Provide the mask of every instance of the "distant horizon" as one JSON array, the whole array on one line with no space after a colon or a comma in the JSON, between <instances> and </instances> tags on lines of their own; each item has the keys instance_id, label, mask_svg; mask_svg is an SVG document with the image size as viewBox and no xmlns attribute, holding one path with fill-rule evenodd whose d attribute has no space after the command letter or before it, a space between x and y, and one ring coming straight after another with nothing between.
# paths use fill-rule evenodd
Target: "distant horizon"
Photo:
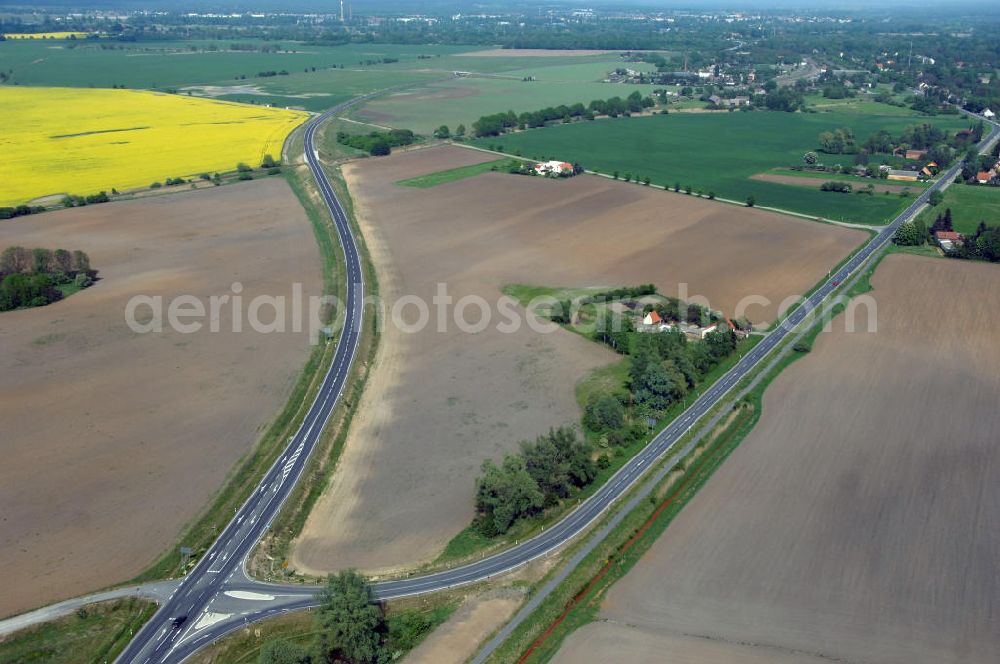
<instances>
[{"instance_id":1,"label":"distant horizon","mask_svg":"<svg viewBox=\"0 0 1000 664\"><path fill-rule=\"evenodd\" d=\"M583 3L572 0L550 0L543 4L523 2L465 2L453 0L353 0L355 13L398 13L433 14L445 12L498 12L515 13L534 9L541 13L547 8L589 8L651 11L660 10L680 11L691 10L758 12L786 12L876 15L898 7L906 7L909 11L903 20L915 20L914 11L933 15L969 5L958 0L886 0L875 7L863 0L845 0L815 3L804 0L768 0L762 3L749 0L599 0ZM195 11L269 11L337 13L340 9L338 0L210 0L184 0L177 2L169 0L38 0L32 3L0 1L0 10L21 12L117 9L134 11L152 9L177 13ZM975 11L969 7L969 13L988 19Z\"/></svg>"}]
</instances>

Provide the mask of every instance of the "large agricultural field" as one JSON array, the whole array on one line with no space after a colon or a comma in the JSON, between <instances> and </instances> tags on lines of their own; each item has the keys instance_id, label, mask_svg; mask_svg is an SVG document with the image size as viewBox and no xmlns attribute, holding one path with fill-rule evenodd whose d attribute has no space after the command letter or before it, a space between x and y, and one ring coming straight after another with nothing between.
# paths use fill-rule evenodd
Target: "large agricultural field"
<instances>
[{"instance_id":1,"label":"large agricultural field","mask_svg":"<svg viewBox=\"0 0 1000 664\"><path fill-rule=\"evenodd\" d=\"M484 58L474 47L442 45L354 44L336 46L241 39L239 50L231 48L230 42L205 40L122 43L108 49L106 44L90 41L63 43L46 40L0 41L0 71L10 72L10 82L23 86L125 87L181 91L220 99L320 111L356 95L406 85L423 85L452 78L455 72L470 72L474 76L456 81L461 88L483 96L477 103L464 102L460 109L426 108L421 97L389 105L400 122L395 125L428 133L442 123L472 122L480 115L508 108L512 100L529 111L539 103L570 103L585 98L626 95L633 89L652 89L648 86L605 85L599 82L621 62L616 53L545 52L506 50ZM377 102L371 111L375 115L386 113ZM523 84L521 78L530 75L539 81ZM259 76L263 72L286 72L276 76ZM501 78L483 78L479 74Z\"/></svg>"},{"instance_id":2,"label":"large agricultural field","mask_svg":"<svg viewBox=\"0 0 1000 664\"><path fill-rule=\"evenodd\" d=\"M1000 273L994 266L905 255L889 255L872 278L877 309L877 333L867 333L868 311L859 306L855 333L846 332L843 316L817 341L811 354L784 371L765 392L762 420L628 574L608 591L596 622L569 636L555 662L604 662L626 655L633 662L661 661L666 648L681 662L775 661L815 664L822 661L935 663L993 661L1000 647L996 567L1000 545L993 526L1000 517L1000 446L1000 414L995 405L1000 386L1000 358L993 331L1000 322Z\"/></svg>"},{"instance_id":3,"label":"large agricultural field","mask_svg":"<svg viewBox=\"0 0 1000 664\"><path fill-rule=\"evenodd\" d=\"M456 300L465 295L479 295L491 303L495 322L501 287L530 280L536 284L571 287L655 283L663 293L677 295L680 281L730 314L741 298L754 293L771 299L769 305L751 307L747 314L756 321L772 321L783 298L806 291L866 237L864 233L773 214L684 197L588 175L561 181L491 172L425 189L396 185L400 180L490 160L492 155L454 147L435 147L355 163L345 169L366 239L379 272L380 294L390 306L399 296L414 294L429 302L440 282ZM563 330L541 335L523 327L506 335L493 324L473 335L460 332L452 324L444 335L432 327L411 335L386 325L375 366L333 480L311 514L293 552L292 567L312 574L352 566L371 571L397 568L433 558L471 520L474 479L481 461L512 449L518 441L580 418L573 387L595 367L606 365L618 358L600 345Z\"/></svg>"},{"instance_id":4,"label":"large agricultural field","mask_svg":"<svg viewBox=\"0 0 1000 664\"><path fill-rule=\"evenodd\" d=\"M256 76L259 72L287 70L289 80L315 66L316 73L333 66L345 66L344 71L406 69L433 69L442 56L469 49L459 46L372 44L351 44L340 46L328 46L248 39L239 41L240 50L232 48L233 42L225 40L161 41L108 44L93 42L52 44L39 41L0 43L0 70L12 70L11 82L24 86L56 86L152 88L178 88L198 84L275 83L279 77L262 78ZM386 57L399 59L394 65L377 65L373 63ZM430 55L430 60L418 59L417 55Z\"/></svg>"},{"instance_id":5,"label":"large agricultural field","mask_svg":"<svg viewBox=\"0 0 1000 664\"><path fill-rule=\"evenodd\" d=\"M822 218L868 223L886 223L911 201L886 193L873 196L818 191L811 188L759 180L751 177L777 167L801 164L804 152L817 149L819 132L850 126L858 137L865 137L883 128L895 133L916 122L931 122L952 130L968 126L968 121L956 118L909 118L829 112L813 114L769 112L744 113L677 113L649 117L608 119L530 130L499 137L476 139L480 147L501 146L504 152L578 162L591 171L651 178L654 184L672 187L677 183L740 202L753 195L758 206L771 206ZM852 155L823 155L827 163L852 163Z\"/></svg>"},{"instance_id":6,"label":"large agricultural field","mask_svg":"<svg viewBox=\"0 0 1000 664\"><path fill-rule=\"evenodd\" d=\"M144 91L49 88L4 87L0 89L0 100L5 110L5 131L0 143L5 153L5 173L0 186L0 205L20 204L40 197L63 194L86 195L147 186L171 178L234 170L240 161L256 167L267 153L279 159L285 137L307 117L302 112L263 108Z\"/></svg>"},{"instance_id":7,"label":"large agricultural field","mask_svg":"<svg viewBox=\"0 0 1000 664\"><path fill-rule=\"evenodd\" d=\"M220 308L218 333L207 328L186 335L165 325L162 333L135 333L126 325L125 306L133 295L163 296L165 311L172 297L189 293L205 303L209 296L231 294L233 282L241 282L245 307L256 294L291 295L294 282L302 283L304 297L321 292L320 257L308 218L282 178L275 178L193 192L76 208L4 221L0 226L0 244L86 250L101 280L89 288L50 306L5 312L0 318L0 407L4 459L0 467L0 565L11 571L0 594L0 617L121 582L138 574L175 542L182 527L203 509L236 463L252 446L287 399L311 351L306 333L257 334L245 322L242 334L233 332L231 307ZM149 309L137 311L139 322L148 321ZM260 319L270 320L266 306Z\"/></svg>"},{"instance_id":8,"label":"large agricultural field","mask_svg":"<svg viewBox=\"0 0 1000 664\"><path fill-rule=\"evenodd\" d=\"M511 67L494 76L467 76L428 84L417 89L402 91L370 101L353 114L357 119L408 128L428 134L443 123L453 129L461 123L470 129L473 122L481 116L509 110L524 112L561 104L588 103L592 100L617 96L626 97L636 89L646 96L653 88L649 85L610 84L601 82L609 72L622 64L615 56L604 56L597 58L567 58L541 57L503 60ZM456 61L456 65L466 65L474 71L483 71L482 63L495 58L466 57L469 63ZM535 80L524 81L525 76Z\"/></svg>"}]
</instances>

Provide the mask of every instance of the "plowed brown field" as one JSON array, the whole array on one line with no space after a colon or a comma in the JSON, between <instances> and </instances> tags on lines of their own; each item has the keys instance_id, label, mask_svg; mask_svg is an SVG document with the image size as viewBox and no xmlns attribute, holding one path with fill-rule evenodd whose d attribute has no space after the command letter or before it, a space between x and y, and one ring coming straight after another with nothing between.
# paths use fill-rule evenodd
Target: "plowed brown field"
<instances>
[{"instance_id":1,"label":"plowed brown field","mask_svg":"<svg viewBox=\"0 0 1000 664\"><path fill-rule=\"evenodd\" d=\"M1000 427L1000 352L995 331L1000 323L1000 268L990 265L893 254L880 265L872 281L879 314L877 333L846 333L842 321L819 338L812 353L786 370L765 392L762 420L629 574L609 590L599 623L571 636L555 661L593 663L622 659L615 643L628 642L627 659L658 661L679 642L682 662L811 661L933 664L995 661L1000 648L1000 578L996 575L1000 553Z\"/></svg>"},{"instance_id":2,"label":"plowed brown field","mask_svg":"<svg viewBox=\"0 0 1000 664\"><path fill-rule=\"evenodd\" d=\"M231 333L229 307L222 308L220 332L134 334L126 325L123 311L131 295L194 295L204 302L209 296L227 294L233 282L242 282L244 303L258 294L289 295L294 281L302 282L306 297L321 288L319 256L309 221L283 179L276 179L146 199L76 208L0 223L0 248L12 245L86 250L101 279L95 286L49 306L0 314L0 447L0 564L7 571L0 596L0 617L129 579L153 561L204 506L242 454L249 450L270 419L281 409L310 352L306 334Z\"/></svg>"},{"instance_id":3,"label":"plowed brown field","mask_svg":"<svg viewBox=\"0 0 1000 664\"><path fill-rule=\"evenodd\" d=\"M620 285L654 282L666 293L677 293L678 281L690 282L690 293L705 295L715 307L730 311L744 295L761 294L773 302L748 311L757 321L774 317L780 299L806 290L865 237L862 233L587 176L562 181L491 173L422 190L394 185L401 179L496 158L489 154L449 147L420 150L350 165L346 172L379 273L382 294L390 304L403 294L416 294L429 303L438 283L445 283L456 301L464 295L480 295L495 306L504 283L525 283L556 286ZM316 505L294 550L293 566L314 573L351 566L370 571L397 568L434 557L471 519L474 481L481 463L554 426L578 421L574 383L615 357L601 346L565 331L542 335L523 326L516 333L502 334L494 324L478 334L436 333L433 325L419 334L403 334L389 325L382 340L378 359L332 484Z\"/></svg>"}]
</instances>

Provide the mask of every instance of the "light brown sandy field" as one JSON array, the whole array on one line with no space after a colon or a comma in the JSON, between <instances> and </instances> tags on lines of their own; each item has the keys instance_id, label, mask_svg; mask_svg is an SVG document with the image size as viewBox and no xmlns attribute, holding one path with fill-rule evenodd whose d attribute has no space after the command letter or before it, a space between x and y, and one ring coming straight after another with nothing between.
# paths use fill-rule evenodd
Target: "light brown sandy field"
<instances>
[{"instance_id":1,"label":"light brown sandy field","mask_svg":"<svg viewBox=\"0 0 1000 664\"><path fill-rule=\"evenodd\" d=\"M305 295L318 293L321 284L319 256L308 219L283 180L273 179L201 191L47 213L0 223L0 248L13 244L86 250L102 279L95 286L48 307L0 313L0 415L3 458L0 468L0 563L7 572L0 598L0 616L124 581L151 563L218 489L226 475L284 403L310 351L305 334L230 333L230 308L222 309L220 332L135 334L124 324L125 302L134 294L173 296L187 292L205 301L209 295L229 293L232 282L242 281L245 304L256 294L289 295L294 281L303 282Z\"/></svg>"},{"instance_id":2,"label":"light brown sandy field","mask_svg":"<svg viewBox=\"0 0 1000 664\"><path fill-rule=\"evenodd\" d=\"M759 292L776 300L807 289L864 237L861 233L684 197L590 176L558 181L493 173L424 190L394 185L397 180L495 158L489 154L445 146L351 164L346 171L380 275L381 292L391 304L402 294L416 294L429 301L438 282L446 283L453 298L477 293L493 304L494 322L500 286L513 282L571 286L637 284L653 281L670 294L683 279L718 307L730 308L743 293ZM523 327L513 335L498 332L495 323L476 335L464 334L449 325L450 333L403 334L390 325L383 338L374 370L332 484L315 507L294 550L293 567L317 573L351 566L370 571L387 570L433 558L471 520L474 480L482 460L514 448L518 440L535 436L552 426L578 421L579 413L573 395L575 382L614 357L603 347L567 332L540 334ZM773 316L777 304L758 311L758 319Z\"/></svg>"},{"instance_id":3,"label":"light brown sandy field","mask_svg":"<svg viewBox=\"0 0 1000 664\"><path fill-rule=\"evenodd\" d=\"M524 599L523 593L505 588L499 592L471 596L464 600L455 613L403 659L403 664L464 664L477 650L481 642L512 616Z\"/></svg>"},{"instance_id":4,"label":"light brown sandy field","mask_svg":"<svg viewBox=\"0 0 1000 664\"><path fill-rule=\"evenodd\" d=\"M873 280L879 322L877 334L845 333L842 322L820 337L811 355L790 367L767 389L761 422L632 571L609 591L601 613L613 626L596 625L570 638L559 661L604 662L605 646L587 649L597 634L615 637L628 624L630 647L647 659L662 651L663 644L684 635L704 638L703 646L694 645L693 661L704 661L721 642L734 650L727 663L774 651L841 662L939 664L995 661L1000 648L1000 580L998 576L1000 501L1000 351L995 340L1000 318L1000 270L991 265L894 255L883 261Z\"/></svg>"}]
</instances>

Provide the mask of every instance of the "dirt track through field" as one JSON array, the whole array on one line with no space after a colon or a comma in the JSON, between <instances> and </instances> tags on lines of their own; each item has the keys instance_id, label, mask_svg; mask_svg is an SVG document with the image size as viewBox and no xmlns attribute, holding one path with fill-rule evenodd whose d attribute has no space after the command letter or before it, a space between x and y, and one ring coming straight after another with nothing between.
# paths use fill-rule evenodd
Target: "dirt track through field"
<instances>
[{"instance_id":1,"label":"dirt track through field","mask_svg":"<svg viewBox=\"0 0 1000 664\"><path fill-rule=\"evenodd\" d=\"M416 294L429 303L438 283L445 283L455 301L465 295L480 295L490 303L495 322L479 334L464 334L451 325L445 335L430 329L407 335L390 326L383 337L375 367L334 479L309 518L291 557L295 569L317 573L351 566L370 571L391 570L432 558L471 520L474 480L482 460L516 448L517 441L579 419L573 386L595 368L616 357L601 346L565 331L542 335L524 327L510 335L497 330L499 287L509 283L561 286L621 285L654 282L667 294L676 294L678 281L690 281L692 294L705 294L714 306L730 311L744 294L758 293L772 299L772 304L748 312L758 320L772 318L782 297L805 291L866 236L860 233L589 176L560 181L492 173L426 189L395 186L402 179L496 158L491 154L449 147L420 150L350 165L346 172L378 271L382 295L390 304L403 294ZM477 320L476 309L469 310L467 320Z\"/></svg>"},{"instance_id":2,"label":"dirt track through field","mask_svg":"<svg viewBox=\"0 0 1000 664\"><path fill-rule=\"evenodd\" d=\"M86 250L102 279L95 286L47 307L0 313L0 414L3 462L0 466L0 563L8 572L0 598L0 617L127 580L152 563L220 487L227 474L283 406L310 352L305 334L231 333L231 308L222 308L219 332L135 334L125 325L125 303L135 294L163 295L165 308L173 296L192 293L204 303L210 295L230 294L233 281L242 282L245 307L256 294L290 295L293 281L302 282L305 296L320 292L320 260L308 218L282 178L274 179L127 202L109 203L21 218L0 224L0 248L12 245ZM269 321L272 313L265 306L260 319Z\"/></svg>"},{"instance_id":3,"label":"dirt track through field","mask_svg":"<svg viewBox=\"0 0 1000 664\"><path fill-rule=\"evenodd\" d=\"M804 176L797 176L763 173L751 175L751 179L789 185L808 187L818 189L828 180ZM874 191L880 194L887 192L891 194L897 194L905 190L911 192L920 191L924 188L916 183L911 186L891 184L883 184L872 182L849 182L854 189L854 193L864 189L871 183L874 187ZM846 195L836 192L828 192L831 196Z\"/></svg>"},{"instance_id":4,"label":"dirt track through field","mask_svg":"<svg viewBox=\"0 0 1000 664\"><path fill-rule=\"evenodd\" d=\"M1000 544L995 525L1000 519L1000 354L994 333L1000 321L1000 270L990 265L897 255L884 260L873 280L879 332L846 334L842 318L831 332L820 337L812 353L785 371L765 393L762 421L634 568L608 592L599 621L569 637L556 662L602 662L620 655L616 645L625 642L635 661L651 661L680 641L678 661L769 661L894 663L989 662L1000 652L1000 581L996 573ZM867 311L859 309L857 329L866 330Z\"/></svg>"},{"instance_id":5,"label":"dirt track through field","mask_svg":"<svg viewBox=\"0 0 1000 664\"><path fill-rule=\"evenodd\" d=\"M562 50L558 49L490 49L478 51L473 51L455 54L456 56L475 57L563 57L583 56L602 55L621 52L612 50L574 49Z\"/></svg>"}]
</instances>

